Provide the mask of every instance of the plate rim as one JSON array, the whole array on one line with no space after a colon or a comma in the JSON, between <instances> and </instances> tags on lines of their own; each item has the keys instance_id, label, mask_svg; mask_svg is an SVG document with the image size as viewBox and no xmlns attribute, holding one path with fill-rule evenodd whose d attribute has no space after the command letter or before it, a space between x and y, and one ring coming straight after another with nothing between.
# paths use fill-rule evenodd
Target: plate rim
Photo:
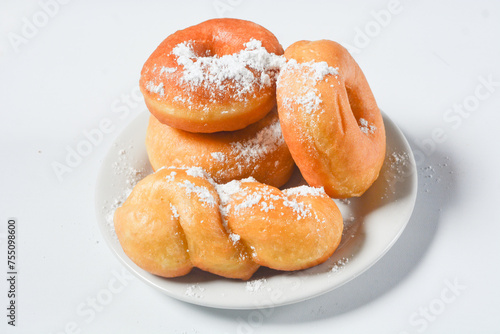
<instances>
[{"instance_id":1,"label":"plate rim","mask_svg":"<svg viewBox=\"0 0 500 334\"><path fill-rule=\"evenodd\" d=\"M409 162L412 167L412 171L406 179L406 182L411 182L410 188L413 190L407 200L411 202L411 209L407 210L403 220L404 222L382 250L359 270L348 276L338 280L313 293L301 297L291 298L280 302L258 304L254 303L225 303L220 300L217 302L201 298L193 298L185 294L179 294L173 289L168 289L156 283L158 279L164 281L170 279L152 275L145 271L132 262L127 256L123 256L115 246L115 240L113 240L102 212L103 203L99 185L102 184L106 171L105 163L112 158L110 158L113 151L113 145L118 142L123 135L138 122L139 122L150 113L142 112L129 122L115 138L112 144L108 149L102 161L95 183L95 187L94 200L97 223L101 234L105 240L107 246L122 265L141 281L154 288L171 297L184 302L206 307L220 309L247 310L268 308L288 305L311 299L332 291L355 279L364 273L372 267L392 248L408 225L415 207L418 191L418 178L415 160L413 152L409 143L403 132L387 114L381 110L386 131L389 123L404 147L405 147ZM304 271L297 271L295 272L287 272L283 275L297 276L301 278L300 274ZM238 281L238 283L245 284L253 279L246 281ZM154 276L154 279L143 276L145 275Z\"/></svg>"}]
</instances>

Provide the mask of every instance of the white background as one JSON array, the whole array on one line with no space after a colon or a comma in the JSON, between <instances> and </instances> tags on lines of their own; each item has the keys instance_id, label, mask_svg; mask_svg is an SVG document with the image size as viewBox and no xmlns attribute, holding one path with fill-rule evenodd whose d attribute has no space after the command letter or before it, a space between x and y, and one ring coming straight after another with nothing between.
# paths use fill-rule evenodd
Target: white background
<instances>
[{"instance_id":1,"label":"white background","mask_svg":"<svg viewBox=\"0 0 500 334\"><path fill-rule=\"evenodd\" d=\"M0 311L0 333L302 333L312 330L323 333L500 333L500 286L500 219L498 213L500 194L500 2L488 1L278 1L223 0L211 1L62 1L49 0L35 1L2 0L0 7L0 160ZM181 302L161 294L134 277L123 276L119 285L114 277L124 269L102 240L96 221L94 203L95 182L103 158L114 139L145 107L133 94L143 62L168 34L204 20L222 16L254 20L274 33L285 48L296 40L333 39L347 46L365 72L380 106L402 129L417 155L420 188L414 213L399 241L377 264L356 279L334 291L308 301L264 311L237 311L210 309ZM7 325L6 228L8 217L18 218L18 303L16 328ZM69 151L85 140L85 133L97 128L103 119L110 119L112 128L77 165L58 177L53 168L55 162L64 163ZM105 290L113 290L112 299L92 314L88 304Z\"/></svg>"}]
</instances>

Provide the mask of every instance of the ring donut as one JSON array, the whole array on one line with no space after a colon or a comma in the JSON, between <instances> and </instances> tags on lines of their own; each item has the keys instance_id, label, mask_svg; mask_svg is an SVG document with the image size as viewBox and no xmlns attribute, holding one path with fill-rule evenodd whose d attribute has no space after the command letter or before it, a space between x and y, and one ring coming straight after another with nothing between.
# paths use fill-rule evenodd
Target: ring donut
<instances>
[{"instance_id":1,"label":"ring donut","mask_svg":"<svg viewBox=\"0 0 500 334\"><path fill-rule=\"evenodd\" d=\"M305 179L311 186L324 187L327 194L338 199L362 195L377 178L385 158L386 142L383 119L367 81L359 66L345 48L333 41L321 40L319 41L299 41L288 47L285 52L287 62L280 72L277 85L278 110L284 138L296 163Z\"/></svg>"},{"instance_id":2,"label":"ring donut","mask_svg":"<svg viewBox=\"0 0 500 334\"><path fill-rule=\"evenodd\" d=\"M264 27L249 21L225 18L209 20L176 32L165 39L146 61L141 71L140 88L144 96L146 104L151 113L161 122L170 126L187 131L208 133L241 129L263 118L275 105L275 85L280 66L284 63L283 50L275 36Z\"/></svg>"},{"instance_id":3,"label":"ring donut","mask_svg":"<svg viewBox=\"0 0 500 334\"><path fill-rule=\"evenodd\" d=\"M242 179L250 176L261 182L277 187L283 186L291 176L295 165L282 135L277 113L275 109L261 120L241 130L227 132L207 133L193 133L173 128L158 121L155 117L151 115L146 134L146 148L150 162L154 170L164 167L172 167L195 166L203 168L217 183L226 183L234 179Z\"/></svg>"}]
</instances>

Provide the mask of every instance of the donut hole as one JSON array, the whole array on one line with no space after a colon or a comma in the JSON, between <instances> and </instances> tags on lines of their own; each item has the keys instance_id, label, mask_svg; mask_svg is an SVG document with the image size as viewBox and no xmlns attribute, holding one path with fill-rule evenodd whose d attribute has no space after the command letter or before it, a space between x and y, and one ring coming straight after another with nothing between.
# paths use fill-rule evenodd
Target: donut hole
<instances>
[{"instance_id":1,"label":"donut hole","mask_svg":"<svg viewBox=\"0 0 500 334\"><path fill-rule=\"evenodd\" d=\"M196 58L204 58L213 57L216 53L212 46L209 43L201 41L196 41L192 43L192 50Z\"/></svg>"},{"instance_id":2,"label":"donut hole","mask_svg":"<svg viewBox=\"0 0 500 334\"><path fill-rule=\"evenodd\" d=\"M353 115L359 124L361 118L363 117L363 110L362 100L358 95L355 89L354 89L346 84L345 86L348 100Z\"/></svg>"},{"instance_id":3,"label":"donut hole","mask_svg":"<svg viewBox=\"0 0 500 334\"><path fill-rule=\"evenodd\" d=\"M233 55L244 49L244 45L242 42L241 46L235 47L235 46L216 39L217 40L198 40L192 41L192 49L195 56L199 58L220 57L218 58L228 55Z\"/></svg>"}]
</instances>

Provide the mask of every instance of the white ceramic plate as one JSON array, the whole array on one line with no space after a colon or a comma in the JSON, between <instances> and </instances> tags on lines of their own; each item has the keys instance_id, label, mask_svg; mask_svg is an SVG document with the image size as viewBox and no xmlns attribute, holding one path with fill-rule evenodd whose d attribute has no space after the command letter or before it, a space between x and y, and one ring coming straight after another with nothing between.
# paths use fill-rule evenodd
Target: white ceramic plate
<instances>
[{"instance_id":1,"label":"white ceramic plate","mask_svg":"<svg viewBox=\"0 0 500 334\"><path fill-rule=\"evenodd\" d=\"M104 159L96 187L96 204L99 227L107 243L118 258L129 270L142 280L167 295L187 302L210 307L237 309L253 309L271 307L302 301L335 289L361 274L374 264L387 252L400 236L410 218L415 203L417 191L417 176L414 159L410 147L403 134L391 120L384 114L384 119L387 136L387 154L384 166L378 179L374 184L362 197L346 200L336 201L343 215L345 224L343 236L340 246L329 260L322 264L306 270L291 272L281 272L261 267L248 282L223 278L195 269L189 274L183 277L172 279L162 278L151 274L136 266L124 253L115 234L112 221L113 212L129 194L134 184L152 171L150 167L144 143L149 114L144 112L136 118L119 136ZM284 188L305 183L297 169L291 179Z\"/></svg>"}]
</instances>

